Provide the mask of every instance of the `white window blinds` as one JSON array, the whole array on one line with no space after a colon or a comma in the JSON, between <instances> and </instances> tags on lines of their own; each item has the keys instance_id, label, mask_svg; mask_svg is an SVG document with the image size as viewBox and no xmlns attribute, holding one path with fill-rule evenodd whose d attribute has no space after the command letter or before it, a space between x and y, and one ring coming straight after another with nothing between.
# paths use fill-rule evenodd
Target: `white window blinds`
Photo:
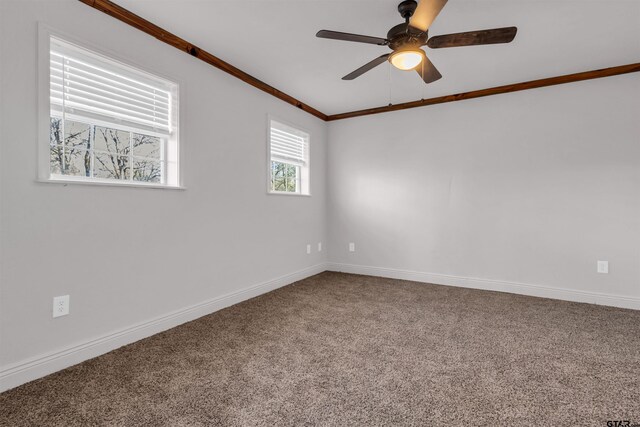
<instances>
[{"instance_id":1,"label":"white window blinds","mask_svg":"<svg viewBox=\"0 0 640 427\"><path fill-rule=\"evenodd\" d=\"M308 154L308 149L309 135L299 130L273 120L272 119L270 129L271 160L290 164L303 165L307 164Z\"/></svg>"},{"instance_id":2,"label":"white window blinds","mask_svg":"<svg viewBox=\"0 0 640 427\"><path fill-rule=\"evenodd\" d=\"M107 124L123 125L165 134L169 134L171 130L172 87L169 83L153 77L145 73L111 60L99 56L80 48L52 38L50 49L50 93L51 111L63 114L72 114L98 120Z\"/></svg>"}]
</instances>

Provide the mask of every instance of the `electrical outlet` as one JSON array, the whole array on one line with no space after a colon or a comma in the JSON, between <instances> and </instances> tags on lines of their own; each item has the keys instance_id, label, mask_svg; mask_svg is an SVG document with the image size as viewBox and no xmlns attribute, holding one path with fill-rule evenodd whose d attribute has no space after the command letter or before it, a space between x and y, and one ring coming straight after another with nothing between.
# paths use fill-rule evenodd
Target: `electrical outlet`
<instances>
[{"instance_id":1,"label":"electrical outlet","mask_svg":"<svg viewBox=\"0 0 640 427\"><path fill-rule=\"evenodd\" d=\"M318 252L321 252L322 250L322 243L320 242L318 242L317 247Z\"/></svg>"},{"instance_id":2,"label":"electrical outlet","mask_svg":"<svg viewBox=\"0 0 640 427\"><path fill-rule=\"evenodd\" d=\"M349 251L351 252L355 252L355 243L351 242L353 243L349 243Z\"/></svg>"},{"instance_id":3,"label":"electrical outlet","mask_svg":"<svg viewBox=\"0 0 640 427\"><path fill-rule=\"evenodd\" d=\"M54 318L67 315L69 314L69 304L70 298L68 294L63 296L53 297L53 316Z\"/></svg>"},{"instance_id":4,"label":"electrical outlet","mask_svg":"<svg viewBox=\"0 0 640 427\"><path fill-rule=\"evenodd\" d=\"M311 254L311 245L309 244L308 243L306 248L307 250L307 254Z\"/></svg>"},{"instance_id":5,"label":"electrical outlet","mask_svg":"<svg viewBox=\"0 0 640 427\"><path fill-rule=\"evenodd\" d=\"M608 261L597 261L597 272L603 274L608 274Z\"/></svg>"}]
</instances>

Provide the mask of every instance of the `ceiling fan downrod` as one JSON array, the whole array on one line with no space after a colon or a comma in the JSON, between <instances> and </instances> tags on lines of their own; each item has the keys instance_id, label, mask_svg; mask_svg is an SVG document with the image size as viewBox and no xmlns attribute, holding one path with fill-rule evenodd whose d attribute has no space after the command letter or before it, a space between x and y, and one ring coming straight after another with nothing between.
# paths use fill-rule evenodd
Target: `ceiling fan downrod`
<instances>
[{"instance_id":1,"label":"ceiling fan downrod","mask_svg":"<svg viewBox=\"0 0 640 427\"><path fill-rule=\"evenodd\" d=\"M417 2L414 0L403 0L398 6L398 10L400 14L408 25L410 19L413 15L417 7Z\"/></svg>"}]
</instances>

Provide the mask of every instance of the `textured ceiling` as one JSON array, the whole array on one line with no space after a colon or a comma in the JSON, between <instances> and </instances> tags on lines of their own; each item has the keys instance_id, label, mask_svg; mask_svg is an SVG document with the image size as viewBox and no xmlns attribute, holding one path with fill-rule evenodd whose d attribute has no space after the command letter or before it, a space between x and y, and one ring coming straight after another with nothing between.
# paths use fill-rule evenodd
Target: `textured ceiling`
<instances>
[{"instance_id":1,"label":"textured ceiling","mask_svg":"<svg viewBox=\"0 0 640 427\"><path fill-rule=\"evenodd\" d=\"M431 28L430 35L516 25L520 31L511 44L431 50L425 47L431 60L443 75L443 79L425 86L415 72L401 72L386 63L353 81L342 81L341 77L374 58L389 51L387 47L315 38L317 30L326 29L385 37L388 29L402 21L396 9L399 0L263 0L259 1L179 0L115 0L118 4L189 41L271 85L328 114L398 103L547 77L631 63L640 61L640 0L450 0Z\"/></svg>"}]
</instances>

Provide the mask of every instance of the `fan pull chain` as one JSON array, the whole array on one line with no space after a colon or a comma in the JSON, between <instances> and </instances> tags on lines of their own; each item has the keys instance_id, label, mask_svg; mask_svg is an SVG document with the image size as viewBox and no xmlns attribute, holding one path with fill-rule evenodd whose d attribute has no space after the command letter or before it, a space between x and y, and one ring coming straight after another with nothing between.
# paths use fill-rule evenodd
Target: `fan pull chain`
<instances>
[{"instance_id":1,"label":"fan pull chain","mask_svg":"<svg viewBox=\"0 0 640 427\"><path fill-rule=\"evenodd\" d=\"M426 87L427 85L422 82L422 100L426 99L425 98ZM425 61L424 59L421 63L422 70L421 77L424 81L424 74L425 70L424 67Z\"/></svg>"},{"instance_id":2,"label":"fan pull chain","mask_svg":"<svg viewBox=\"0 0 640 427\"><path fill-rule=\"evenodd\" d=\"M389 94L388 92L389 101L388 105L390 106L392 105L391 98L392 91L391 84L392 84L391 79L391 65L389 62L388 67L388 82Z\"/></svg>"}]
</instances>

